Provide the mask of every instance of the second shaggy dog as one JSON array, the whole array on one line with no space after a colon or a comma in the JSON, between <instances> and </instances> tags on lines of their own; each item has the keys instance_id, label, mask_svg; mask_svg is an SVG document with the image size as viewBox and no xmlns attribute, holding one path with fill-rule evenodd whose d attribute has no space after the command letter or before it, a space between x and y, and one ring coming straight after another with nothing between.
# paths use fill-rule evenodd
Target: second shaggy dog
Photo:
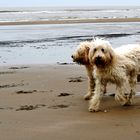
<instances>
[{"instance_id":1,"label":"second shaggy dog","mask_svg":"<svg viewBox=\"0 0 140 140\"><path fill-rule=\"evenodd\" d=\"M84 97L85 100L91 99L90 98L92 95L94 90L95 84L93 76L93 66L90 64L88 54L89 56L89 52L91 45L92 47L93 42L87 41L84 42L81 42L77 49L76 50L72 55L71 58L72 56L73 61L78 63L79 64L84 65L86 69L88 77L88 91L86 95Z\"/></svg>"}]
</instances>

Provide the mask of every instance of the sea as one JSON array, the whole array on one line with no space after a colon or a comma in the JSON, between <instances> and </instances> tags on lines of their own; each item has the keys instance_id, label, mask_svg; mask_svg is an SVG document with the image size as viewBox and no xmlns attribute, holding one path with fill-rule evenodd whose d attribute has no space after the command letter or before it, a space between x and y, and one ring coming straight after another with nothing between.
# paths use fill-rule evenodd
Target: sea
<instances>
[{"instance_id":1,"label":"sea","mask_svg":"<svg viewBox=\"0 0 140 140\"><path fill-rule=\"evenodd\" d=\"M109 40L114 48L118 47L125 44L131 44L140 43L140 22L123 22L111 23L86 23L64 24L55 24L21 25L10 25L0 26L0 65L14 65L37 64L71 64L72 62L71 55L81 41L91 40L95 37L101 37ZM115 7L110 7L35 7L21 8L23 7L5 8L0 8L0 22L13 22L36 21L52 21L67 20L88 19L92 19L125 18L140 18L140 6L130 7Z\"/></svg>"}]
</instances>

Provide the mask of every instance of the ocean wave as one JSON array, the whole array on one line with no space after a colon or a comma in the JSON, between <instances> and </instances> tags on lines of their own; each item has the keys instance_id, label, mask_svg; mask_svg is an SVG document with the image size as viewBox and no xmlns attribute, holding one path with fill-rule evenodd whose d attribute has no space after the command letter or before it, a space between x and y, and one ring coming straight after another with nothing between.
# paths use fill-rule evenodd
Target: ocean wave
<instances>
[{"instance_id":1,"label":"ocean wave","mask_svg":"<svg viewBox=\"0 0 140 140\"><path fill-rule=\"evenodd\" d=\"M68 40L79 41L92 40L93 38L93 35L85 35L81 36L68 36L64 37L52 38L48 38L37 40L23 40L19 41L21 40L9 41L0 41L0 47L7 45L18 44L24 44L39 43L52 42L59 41L63 41L67 40L70 41ZM134 34L121 33L105 34L100 34L94 35L94 37L108 38L112 38L123 37L133 35L139 34L140 32L138 32Z\"/></svg>"},{"instance_id":2,"label":"ocean wave","mask_svg":"<svg viewBox=\"0 0 140 140\"><path fill-rule=\"evenodd\" d=\"M0 10L0 13L13 13L22 12L20 11L14 11L4 10Z\"/></svg>"},{"instance_id":3,"label":"ocean wave","mask_svg":"<svg viewBox=\"0 0 140 140\"><path fill-rule=\"evenodd\" d=\"M50 14L59 14L67 12L65 11L56 11L58 10L54 11L49 10L37 11L14 11L4 10L0 10L0 15L1 13L4 14L2 13L9 14L7 13L14 14L43 14L41 13Z\"/></svg>"}]
</instances>

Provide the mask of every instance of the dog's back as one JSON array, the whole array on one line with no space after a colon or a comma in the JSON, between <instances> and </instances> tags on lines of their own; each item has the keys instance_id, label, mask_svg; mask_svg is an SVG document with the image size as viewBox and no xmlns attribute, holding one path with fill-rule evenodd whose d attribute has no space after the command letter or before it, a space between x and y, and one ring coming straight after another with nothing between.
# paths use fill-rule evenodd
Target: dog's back
<instances>
[{"instance_id":1,"label":"dog's back","mask_svg":"<svg viewBox=\"0 0 140 140\"><path fill-rule=\"evenodd\" d=\"M139 70L140 73L140 44L129 44L127 45L123 45L115 49L115 52L128 58L132 60L130 61L135 61L133 62L137 61L138 66L137 66Z\"/></svg>"},{"instance_id":2,"label":"dog's back","mask_svg":"<svg viewBox=\"0 0 140 140\"><path fill-rule=\"evenodd\" d=\"M140 55L140 44L130 44L126 45L123 45L119 47L115 48L115 52L116 52L123 55L134 54L136 57L136 55Z\"/></svg>"}]
</instances>

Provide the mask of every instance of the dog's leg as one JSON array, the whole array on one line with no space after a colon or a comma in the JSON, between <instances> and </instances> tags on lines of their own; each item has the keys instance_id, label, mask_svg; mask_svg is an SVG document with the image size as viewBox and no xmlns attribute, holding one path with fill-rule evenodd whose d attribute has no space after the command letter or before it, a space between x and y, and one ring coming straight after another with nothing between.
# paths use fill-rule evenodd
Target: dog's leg
<instances>
[{"instance_id":1,"label":"dog's leg","mask_svg":"<svg viewBox=\"0 0 140 140\"><path fill-rule=\"evenodd\" d=\"M103 84L104 88L104 91L103 89L104 95L107 91L106 86L107 88L107 82L104 82L104 86Z\"/></svg>"},{"instance_id":2,"label":"dog's leg","mask_svg":"<svg viewBox=\"0 0 140 140\"><path fill-rule=\"evenodd\" d=\"M121 103L123 105L130 105L131 104L130 101L130 94L131 92L128 78L126 76L123 80L122 78L122 82L121 80L119 84L117 84L116 90L115 99Z\"/></svg>"},{"instance_id":3,"label":"dog's leg","mask_svg":"<svg viewBox=\"0 0 140 140\"><path fill-rule=\"evenodd\" d=\"M130 91L131 89L130 94L128 98L129 98L129 105L131 105L133 101L133 99L136 93L135 89L136 91L136 89L137 75L138 74L131 76L130 77L129 83L130 85Z\"/></svg>"},{"instance_id":4,"label":"dog's leg","mask_svg":"<svg viewBox=\"0 0 140 140\"><path fill-rule=\"evenodd\" d=\"M95 88L94 95L92 97L89 104L89 110L90 112L94 112L99 111L99 109L100 101L103 95L104 89L104 85L102 85L101 80L97 79L96 78L96 82L95 85L96 83Z\"/></svg>"},{"instance_id":5,"label":"dog's leg","mask_svg":"<svg viewBox=\"0 0 140 140\"><path fill-rule=\"evenodd\" d=\"M84 97L85 100L89 100L93 94L94 89L95 85L95 81L93 77L93 66L89 65L84 66L86 67L88 78L88 92Z\"/></svg>"}]
</instances>

